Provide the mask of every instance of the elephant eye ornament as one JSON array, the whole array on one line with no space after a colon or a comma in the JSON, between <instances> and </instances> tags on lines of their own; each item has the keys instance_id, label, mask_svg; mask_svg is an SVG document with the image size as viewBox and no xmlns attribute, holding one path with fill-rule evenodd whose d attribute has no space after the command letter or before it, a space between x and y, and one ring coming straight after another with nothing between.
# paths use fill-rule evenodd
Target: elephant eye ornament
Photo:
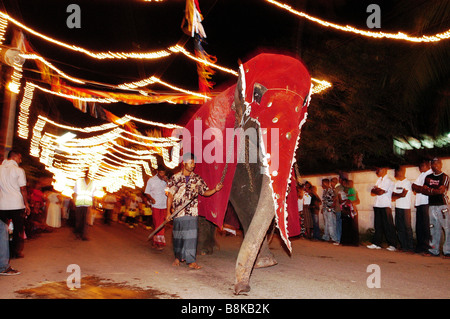
<instances>
[{"instance_id":1,"label":"elephant eye ornament","mask_svg":"<svg viewBox=\"0 0 450 319\"><path fill-rule=\"evenodd\" d=\"M260 104L263 96L267 91L267 88L260 84L261 83L256 83L254 84L253 93L253 102Z\"/></svg>"}]
</instances>

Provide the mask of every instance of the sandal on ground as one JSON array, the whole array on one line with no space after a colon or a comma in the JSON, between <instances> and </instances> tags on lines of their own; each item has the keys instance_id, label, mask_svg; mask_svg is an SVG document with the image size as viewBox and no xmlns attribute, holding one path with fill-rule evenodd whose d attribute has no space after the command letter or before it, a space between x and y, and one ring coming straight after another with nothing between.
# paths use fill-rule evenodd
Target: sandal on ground
<instances>
[{"instance_id":1,"label":"sandal on ground","mask_svg":"<svg viewBox=\"0 0 450 319\"><path fill-rule=\"evenodd\" d=\"M190 263L189 266L189 268L194 269L200 269L203 267L201 266L194 262L195 263Z\"/></svg>"},{"instance_id":2,"label":"sandal on ground","mask_svg":"<svg viewBox=\"0 0 450 319\"><path fill-rule=\"evenodd\" d=\"M178 259L174 259L176 260L172 263L172 266L179 266L180 265L180 261Z\"/></svg>"}]
</instances>

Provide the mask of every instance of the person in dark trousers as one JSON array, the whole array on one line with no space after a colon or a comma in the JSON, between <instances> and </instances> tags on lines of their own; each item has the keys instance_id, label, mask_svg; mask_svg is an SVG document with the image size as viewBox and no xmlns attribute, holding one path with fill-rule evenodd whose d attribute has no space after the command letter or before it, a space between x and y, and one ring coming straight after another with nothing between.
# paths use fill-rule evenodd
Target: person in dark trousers
<instances>
[{"instance_id":1,"label":"person in dark trousers","mask_svg":"<svg viewBox=\"0 0 450 319\"><path fill-rule=\"evenodd\" d=\"M379 178L371 191L371 195L375 197L374 208L374 222L375 232L372 243L372 244L366 247L372 249L381 249L381 243L384 234L389 245L387 250L392 251L396 250L397 239L394 225L391 206L392 205L391 200L394 183L388 175L386 167L376 169L376 173Z\"/></svg>"},{"instance_id":2,"label":"person in dark trousers","mask_svg":"<svg viewBox=\"0 0 450 319\"><path fill-rule=\"evenodd\" d=\"M85 177L77 180L73 191L74 191L73 195L75 204L75 234L77 239L88 240L86 232L86 218L89 210L93 204L93 198L95 190L95 185L94 181L90 180L86 171Z\"/></svg>"},{"instance_id":3,"label":"person in dark trousers","mask_svg":"<svg viewBox=\"0 0 450 319\"><path fill-rule=\"evenodd\" d=\"M430 234L429 207L429 199L427 195L421 193L421 189L424 184L426 176L430 175L432 172L430 164L430 160L426 159L419 164L419 169L420 173L419 175L412 185L412 189L415 193L416 221L416 237L417 243L415 253L426 253L430 247L429 244L431 235Z\"/></svg>"},{"instance_id":4,"label":"person in dark trousers","mask_svg":"<svg viewBox=\"0 0 450 319\"><path fill-rule=\"evenodd\" d=\"M195 155L188 153L183 156L182 170L176 174L173 175L169 181L168 186L167 214L166 219L170 221L172 213L178 212L178 215L173 217L173 247L175 258L173 265L178 267L184 260L191 269L199 269L203 267L196 263L197 244L198 236L198 195L207 196L211 196L222 189L223 184L219 182L214 188L209 189L205 181L198 175L194 173L195 163Z\"/></svg>"},{"instance_id":5,"label":"person in dark trousers","mask_svg":"<svg viewBox=\"0 0 450 319\"><path fill-rule=\"evenodd\" d=\"M443 250L444 258L450 258L450 224L449 220L450 216L449 211L449 207L446 196L449 188L449 176L442 171L442 161L438 158L434 158L431 162L432 173L426 176L422 192L423 193L429 196L430 235L431 234L430 248L425 255L430 256L440 256L440 250L441 232L444 231L444 239Z\"/></svg>"},{"instance_id":6,"label":"person in dark trousers","mask_svg":"<svg viewBox=\"0 0 450 319\"><path fill-rule=\"evenodd\" d=\"M413 233L411 223L412 184L406 177L406 171L405 167L400 167L395 170L395 176L396 180L392 195L392 201L395 202L395 224L399 241L402 251L407 252L414 252Z\"/></svg>"}]
</instances>

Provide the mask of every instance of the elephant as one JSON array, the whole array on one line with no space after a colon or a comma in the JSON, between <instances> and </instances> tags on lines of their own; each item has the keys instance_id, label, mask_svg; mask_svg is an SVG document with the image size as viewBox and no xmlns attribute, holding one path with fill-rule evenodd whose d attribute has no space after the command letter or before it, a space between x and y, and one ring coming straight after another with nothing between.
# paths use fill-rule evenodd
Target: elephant
<instances>
[{"instance_id":1,"label":"elephant","mask_svg":"<svg viewBox=\"0 0 450 319\"><path fill-rule=\"evenodd\" d=\"M286 55L267 53L261 53L244 63L240 63L238 81L211 100L202 105L181 131L174 135L182 138L182 152L193 152L196 157L196 173L203 177L208 185L215 185L220 181L224 185L221 191L210 197L199 197L199 215L219 228L223 226L223 221L228 202L232 204L242 225L244 236L236 261L234 293L238 294L250 291L250 276L254 268L272 266L277 263L270 251L266 237L267 232L273 220L288 251L292 249L289 238L299 229L298 214L296 204L295 180L293 176L293 166L300 137L301 127L305 123L311 94L311 78L304 64L296 58ZM293 211L294 217L288 226L289 211Z\"/></svg>"}]
</instances>

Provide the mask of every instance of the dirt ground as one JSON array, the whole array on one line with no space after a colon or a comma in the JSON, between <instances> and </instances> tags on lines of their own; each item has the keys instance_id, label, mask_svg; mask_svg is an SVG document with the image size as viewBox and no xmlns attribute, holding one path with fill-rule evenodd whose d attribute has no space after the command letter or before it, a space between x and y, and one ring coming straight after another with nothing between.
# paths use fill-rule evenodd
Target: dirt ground
<instances>
[{"instance_id":1,"label":"dirt ground","mask_svg":"<svg viewBox=\"0 0 450 319\"><path fill-rule=\"evenodd\" d=\"M233 292L235 260L242 240L241 236L217 235L218 246L213 255L199 256L197 262L204 267L199 270L189 269L184 263L178 267L172 266L173 258L170 227L166 233L168 245L164 251L155 251L146 239L150 231L140 227L132 229L123 224L104 225L97 219L95 225L88 228L90 241L76 240L70 228L65 226L25 242L24 258L11 260L12 266L21 271L20 275L0 278L0 299L156 299L221 299L234 300L259 299L450 299L450 260L383 250L370 250L363 246L355 247L335 246L329 243L298 239L292 239L293 252L290 256L283 247L280 239L275 236L270 246L278 262L274 267L253 270L251 281L251 292L236 297ZM66 269L73 264L78 265L81 272L81 288L68 289L67 280L72 273ZM378 273L373 272L371 264L377 266ZM379 288L373 286L375 274Z\"/></svg>"}]
</instances>

